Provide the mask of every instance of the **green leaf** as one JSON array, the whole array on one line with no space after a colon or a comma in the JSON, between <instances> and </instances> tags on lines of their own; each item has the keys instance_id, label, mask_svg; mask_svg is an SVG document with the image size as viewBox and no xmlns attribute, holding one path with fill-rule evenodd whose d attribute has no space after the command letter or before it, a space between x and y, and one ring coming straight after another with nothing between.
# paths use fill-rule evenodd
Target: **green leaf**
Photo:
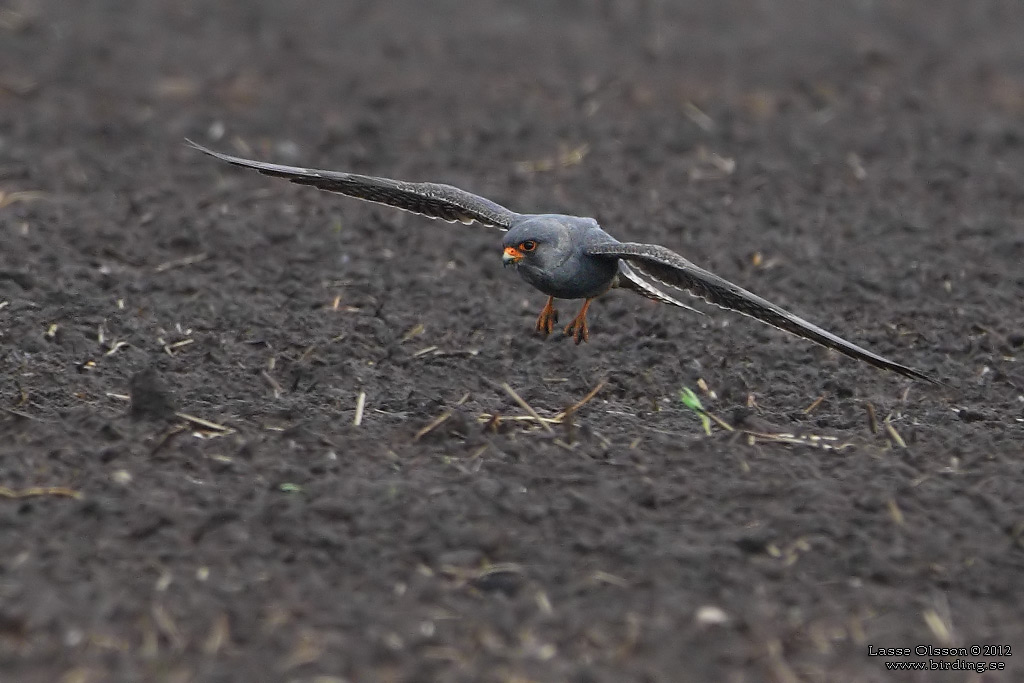
<instances>
[{"instance_id":1,"label":"green leaf","mask_svg":"<svg viewBox=\"0 0 1024 683\"><path fill-rule=\"evenodd\" d=\"M680 400L685 406L696 414L700 420L703 428L707 435L711 435L711 421L706 412L698 396L688 387L683 387L680 391Z\"/></svg>"},{"instance_id":2,"label":"green leaf","mask_svg":"<svg viewBox=\"0 0 1024 683\"><path fill-rule=\"evenodd\" d=\"M703 413L704 411L702 404L698 396L688 387L684 387L680 392L680 400L686 407L695 412Z\"/></svg>"}]
</instances>

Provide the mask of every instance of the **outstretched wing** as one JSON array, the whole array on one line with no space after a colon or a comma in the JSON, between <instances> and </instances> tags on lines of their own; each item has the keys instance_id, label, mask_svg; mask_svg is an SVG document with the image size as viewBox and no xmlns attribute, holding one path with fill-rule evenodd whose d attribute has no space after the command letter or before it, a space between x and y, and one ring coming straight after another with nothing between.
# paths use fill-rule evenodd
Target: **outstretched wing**
<instances>
[{"instance_id":1,"label":"outstretched wing","mask_svg":"<svg viewBox=\"0 0 1024 683\"><path fill-rule=\"evenodd\" d=\"M446 184L414 183L348 173L273 164L224 154L186 140L193 148L230 164L253 169L265 175L284 178L292 182L389 206L437 219L468 224L477 221L484 225L507 230L518 214L484 198Z\"/></svg>"},{"instance_id":2,"label":"outstretched wing","mask_svg":"<svg viewBox=\"0 0 1024 683\"><path fill-rule=\"evenodd\" d=\"M619 259L619 272L612 287L628 289L640 295L655 301L678 307L703 315L703 312L688 306L661 291L642 279L627 265L626 261Z\"/></svg>"},{"instance_id":3,"label":"outstretched wing","mask_svg":"<svg viewBox=\"0 0 1024 683\"><path fill-rule=\"evenodd\" d=\"M917 370L894 362L847 341L716 275L697 266L669 249L656 245L633 243L610 243L591 246L586 251L591 254L618 257L627 261L641 272L664 284L684 290L714 305L746 315L864 362L913 378L925 380L937 384L941 383Z\"/></svg>"}]
</instances>

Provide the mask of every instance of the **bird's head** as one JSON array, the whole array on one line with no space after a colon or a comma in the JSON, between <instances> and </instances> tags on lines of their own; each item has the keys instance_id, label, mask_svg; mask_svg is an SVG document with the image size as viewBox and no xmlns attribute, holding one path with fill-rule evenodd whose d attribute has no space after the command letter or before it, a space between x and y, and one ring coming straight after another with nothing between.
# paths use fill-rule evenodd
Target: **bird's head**
<instances>
[{"instance_id":1,"label":"bird's head","mask_svg":"<svg viewBox=\"0 0 1024 683\"><path fill-rule=\"evenodd\" d=\"M502 243L503 251L502 260L504 265L541 271L549 270L565 260L571 247L569 228L554 216L536 216L516 225L505 233Z\"/></svg>"}]
</instances>

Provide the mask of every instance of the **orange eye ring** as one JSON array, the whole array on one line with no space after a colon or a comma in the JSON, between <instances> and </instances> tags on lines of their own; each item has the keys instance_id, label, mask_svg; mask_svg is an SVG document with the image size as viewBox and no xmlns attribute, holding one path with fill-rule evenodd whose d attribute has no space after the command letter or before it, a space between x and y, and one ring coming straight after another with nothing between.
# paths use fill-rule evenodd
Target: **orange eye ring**
<instances>
[{"instance_id":1,"label":"orange eye ring","mask_svg":"<svg viewBox=\"0 0 1024 683\"><path fill-rule=\"evenodd\" d=\"M526 240L519 245L519 249L524 252L531 252L535 250L537 246L536 242L532 240Z\"/></svg>"}]
</instances>

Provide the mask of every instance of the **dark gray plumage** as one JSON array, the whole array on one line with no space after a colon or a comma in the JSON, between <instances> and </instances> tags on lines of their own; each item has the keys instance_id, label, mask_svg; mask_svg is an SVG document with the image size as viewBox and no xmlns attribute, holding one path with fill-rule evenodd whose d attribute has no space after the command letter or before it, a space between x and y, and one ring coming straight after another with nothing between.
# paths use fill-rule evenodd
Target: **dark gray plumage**
<instances>
[{"instance_id":1,"label":"dark gray plumage","mask_svg":"<svg viewBox=\"0 0 1024 683\"><path fill-rule=\"evenodd\" d=\"M915 369L894 362L843 339L694 264L674 252L657 245L619 242L603 230L594 219L554 214L518 214L484 198L445 184L414 183L354 174L272 164L223 154L188 141L194 148L230 164L253 169L267 175L453 222L477 222L506 231L502 242L504 265L514 267L522 278L549 297L537 321L536 330L549 335L557 320L554 298L585 299L580 311L564 330L579 344L590 336L585 316L591 302L614 286L629 289L649 299L694 311L637 275L634 269L665 285L680 289L719 307L741 313L874 366L910 377L936 383L940 382Z\"/></svg>"},{"instance_id":2,"label":"dark gray plumage","mask_svg":"<svg viewBox=\"0 0 1024 683\"><path fill-rule=\"evenodd\" d=\"M193 148L231 164L256 170L265 175L284 178L294 183L313 186L320 189L390 206L437 219L468 224L476 221L488 226L507 230L520 215L484 198L445 184L413 183L347 173L287 166L246 159L217 152L187 140Z\"/></svg>"},{"instance_id":3,"label":"dark gray plumage","mask_svg":"<svg viewBox=\"0 0 1024 683\"><path fill-rule=\"evenodd\" d=\"M559 215L524 215L504 236L501 246L512 251L507 265L514 265L523 279L544 293L560 299L584 299L598 297L609 289L618 271L618 259L594 257L588 253L588 249L604 244L617 244L616 240L602 230L594 219ZM531 241L536 246L527 253L517 246ZM522 259L516 260L515 249L524 254Z\"/></svg>"}]
</instances>

